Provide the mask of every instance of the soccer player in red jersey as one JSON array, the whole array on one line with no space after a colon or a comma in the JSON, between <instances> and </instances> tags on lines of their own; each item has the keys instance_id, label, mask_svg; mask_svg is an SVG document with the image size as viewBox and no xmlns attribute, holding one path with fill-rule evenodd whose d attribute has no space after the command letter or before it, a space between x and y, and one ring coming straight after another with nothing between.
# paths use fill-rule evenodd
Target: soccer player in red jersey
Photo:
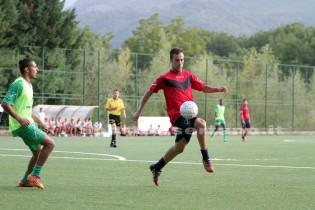
<instances>
[{"instance_id":1,"label":"soccer player in red jersey","mask_svg":"<svg viewBox=\"0 0 315 210\"><path fill-rule=\"evenodd\" d=\"M246 101L244 98L243 103L243 104L240 109L241 120L242 130L242 140L243 142L247 142L246 136L248 133L251 126L250 121L250 117L248 105L247 99Z\"/></svg>"},{"instance_id":2,"label":"soccer player in red jersey","mask_svg":"<svg viewBox=\"0 0 315 210\"><path fill-rule=\"evenodd\" d=\"M201 151L203 163L205 170L210 173L214 173L214 168L211 162L208 152L208 146L206 136L206 124L205 120L197 116L195 118L188 120L182 117L180 113L180 105L186 101L194 101L192 89L208 93L222 92L227 93L228 89L224 86L219 88L215 87L210 87L203 82L191 72L183 69L184 63L184 51L180 48L173 48L170 52L170 61L172 66L170 70L156 79L156 80L147 91L144 95L140 104L136 112L133 114L132 118L135 122L139 117L143 108L153 93L157 93L160 89L164 91L167 113L170 118L170 121L173 126L178 128L174 145L169 148L161 159L157 163L150 166L150 169L153 175L153 181L157 187L159 184L159 178L162 168L169 162L179 154L183 152L190 140L193 131L197 130L197 136Z\"/></svg>"}]
</instances>

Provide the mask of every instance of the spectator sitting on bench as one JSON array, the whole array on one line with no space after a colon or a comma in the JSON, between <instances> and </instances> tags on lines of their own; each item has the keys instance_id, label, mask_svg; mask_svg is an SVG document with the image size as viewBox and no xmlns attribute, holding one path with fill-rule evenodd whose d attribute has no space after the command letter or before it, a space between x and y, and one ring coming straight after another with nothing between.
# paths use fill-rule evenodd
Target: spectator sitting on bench
<instances>
[{"instance_id":1,"label":"spectator sitting on bench","mask_svg":"<svg viewBox=\"0 0 315 210\"><path fill-rule=\"evenodd\" d=\"M148 136L154 136L155 134L155 130L153 128L152 124L151 124L148 130Z\"/></svg>"}]
</instances>

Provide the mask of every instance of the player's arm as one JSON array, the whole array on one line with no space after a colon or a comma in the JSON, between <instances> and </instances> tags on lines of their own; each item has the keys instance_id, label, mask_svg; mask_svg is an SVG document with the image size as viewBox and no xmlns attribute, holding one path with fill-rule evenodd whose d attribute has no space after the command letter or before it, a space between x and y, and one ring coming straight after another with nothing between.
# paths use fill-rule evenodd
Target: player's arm
<instances>
[{"instance_id":1,"label":"player's arm","mask_svg":"<svg viewBox=\"0 0 315 210\"><path fill-rule=\"evenodd\" d=\"M202 88L202 89L201 91L205 93L209 93L222 92L226 93L228 92L228 88L224 86L220 87L213 87L206 85Z\"/></svg>"},{"instance_id":2,"label":"player's arm","mask_svg":"<svg viewBox=\"0 0 315 210\"><path fill-rule=\"evenodd\" d=\"M116 110L117 108L117 106L114 107L106 108L107 112L108 111Z\"/></svg>"},{"instance_id":3,"label":"player's arm","mask_svg":"<svg viewBox=\"0 0 315 210\"><path fill-rule=\"evenodd\" d=\"M140 104L136 112L133 114L132 119L134 121L136 121L139 117L143 108L144 107L146 103L149 99L153 93L150 89L144 94L144 95Z\"/></svg>"},{"instance_id":4,"label":"player's arm","mask_svg":"<svg viewBox=\"0 0 315 210\"><path fill-rule=\"evenodd\" d=\"M30 122L28 119L24 118L22 118L16 113L11 105L4 102L2 102L1 106L3 107L4 111L15 119L23 126L28 126Z\"/></svg>"},{"instance_id":5,"label":"player's arm","mask_svg":"<svg viewBox=\"0 0 315 210\"><path fill-rule=\"evenodd\" d=\"M124 104L122 100L121 101L121 110L124 117L125 119L126 117L126 112Z\"/></svg>"},{"instance_id":6,"label":"player's arm","mask_svg":"<svg viewBox=\"0 0 315 210\"><path fill-rule=\"evenodd\" d=\"M126 113L125 109L126 108L122 109L122 113L125 119L126 117Z\"/></svg>"},{"instance_id":7,"label":"player's arm","mask_svg":"<svg viewBox=\"0 0 315 210\"><path fill-rule=\"evenodd\" d=\"M244 123L245 122L243 116L243 111L241 109L240 113L241 117L241 122Z\"/></svg>"},{"instance_id":8,"label":"player's arm","mask_svg":"<svg viewBox=\"0 0 315 210\"><path fill-rule=\"evenodd\" d=\"M105 109L108 111L116 110L118 107L117 106L111 107L110 100L108 100L106 104Z\"/></svg>"},{"instance_id":9,"label":"player's arm","mask_svg":"<svg viewBox=\"0 0 315 210\"><path fill-rule=\"evenodd\" d=\"M218 104L215 109L215 119L217 119L218 106Z\"/></svg>"},{"instance_id":10,"label":"player's arm","mask_svg":"<svg viewBox=\"0 0 315 210\"><path fill-rule=\"evenodd\" d=\"M41 128L45 128L43 129L46 130L48 129L45 123L40 120L34 113L32 113L32 117L34 121L35 122L39 125L40 125Z\"/></svg>"},{"instance_id":11,"label":"player's arm","mask_svg":"<svg viewBox=\"0 0 315 210\"><path fill-rule=\"evenodd\" d=\"M119 108L117 106L113 107L106 107L108 106L105 107L107 111L117 110L115 109Z\"/></svg>"}]
</instances>

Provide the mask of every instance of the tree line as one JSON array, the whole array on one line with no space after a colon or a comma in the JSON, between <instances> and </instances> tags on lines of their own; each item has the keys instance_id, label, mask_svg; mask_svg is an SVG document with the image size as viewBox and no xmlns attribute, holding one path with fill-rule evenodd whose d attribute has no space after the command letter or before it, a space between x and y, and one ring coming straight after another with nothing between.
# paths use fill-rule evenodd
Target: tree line
<instances>
[{"instance_id":1,"label":"tree line","mask_svg":"<svg viewBox=\"0 0 315 210\"><path fill-rule=\"evenodd\" d=\"M251 36L234 36L226 33L206 31L198 27L186 28L183 18L179 16L171 20L169 25L164 25L160 18L159 14L156 13L151 15L148 19L140 19L138 27L133 30L133 36L124 41L122 48L129 48L131 52L138 53L155 54L161 47L164 42L168 42L172 47L179 46L185 49L186 54L194 57L206 54L211 54L223 58L237 60L242 60L244 55L253 47L258 51L268 43L279 63L290 64L315 66L315 28L306 26L299 23L294 23L282 26L273 30L260 32ZM41 0L12 0L10 1L0 0L1 4L0 11L0 47L14 48L24 46L38 46L50 49L62 48L71 49L98 49L102 48L109 51L116 50L111 48L110 42L113 38L115 34L109 33L102 35L91 32L88 27L83 29L78 27L75 9L64 10L64 1L56 0L47 1Z\"/></svg>"}]
</instances>

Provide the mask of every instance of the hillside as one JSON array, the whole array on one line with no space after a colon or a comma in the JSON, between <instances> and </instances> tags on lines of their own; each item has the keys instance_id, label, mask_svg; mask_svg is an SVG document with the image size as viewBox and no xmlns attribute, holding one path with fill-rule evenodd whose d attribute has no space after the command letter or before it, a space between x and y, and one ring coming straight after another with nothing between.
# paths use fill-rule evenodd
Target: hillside
<instances>
[{"instance_id":1,"label":"hillside","mask_svg":"<svg viewBox=\"0 0 315 210\"><path fill-rule=\"evenodd\" d=\"M154 13L159 13L161 20L165 25L169 24L169 21L175 17L182 16L187 27L198 26L203 29L208 31L225 32L234 35L251 35L261 31L273 29L282 25L295 22L299 22L307 26L315 26L315 14L312 9L315 8L315 1L309 0L302 0L298 1L292 0L254 0L197 0L193 1L187 0L163 0L159 1L153 0L89 0L76 0L74 6L77 12L77 17L81 27L89 26L91 30L100 34L104 34L107 32L112 32L116 35L112 43L114 48L119 48L124 40L133 35L132 32L138 25L139 19L146 19Z\"/></svg>"}]
</instances>

